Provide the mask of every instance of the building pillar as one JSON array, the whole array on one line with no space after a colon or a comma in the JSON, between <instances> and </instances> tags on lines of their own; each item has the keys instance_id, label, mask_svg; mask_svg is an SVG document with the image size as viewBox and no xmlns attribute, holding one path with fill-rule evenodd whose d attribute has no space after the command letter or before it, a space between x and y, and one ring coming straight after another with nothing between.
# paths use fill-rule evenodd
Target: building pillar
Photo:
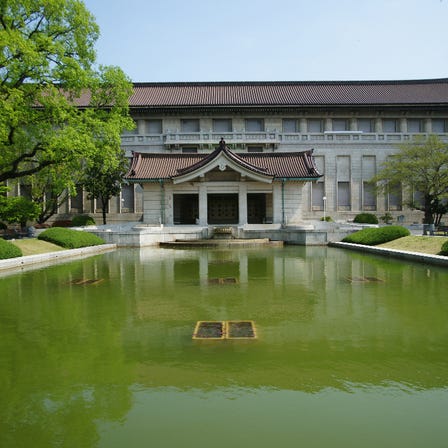
<instances>
[{"instance_id":1,"label":"building pillar","mask_svg":"<svg viewBox=\"0 0 448 448\"><path fill-rule=\"evenodd\" d=\"M207 195L207 188L206 184L201 184L199 187L199 225L204 226L208 225L207 218L208 214Z\"/></svg>"},{"instance_id":2,"label":"building pillar","mask_svg":"<svg viewBox=\"0 0 448 448\"><path fill-rule=\"evenodd\" d=\"M239 225L241 226L247 224L247 214L248 216L247 207L247 186L245 182L240 182L239 187L238 204L239 202Z\"/></svg>"}]
</instances>

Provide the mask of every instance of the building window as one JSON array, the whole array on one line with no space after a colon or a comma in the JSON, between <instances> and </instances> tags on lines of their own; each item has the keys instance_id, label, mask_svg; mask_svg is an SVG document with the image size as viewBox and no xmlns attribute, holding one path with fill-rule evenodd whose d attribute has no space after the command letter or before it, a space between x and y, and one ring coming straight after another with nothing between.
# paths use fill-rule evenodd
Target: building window
<instances>
[{"instance_id":1,"label":"building window","mask_svg":"<svg viewBox=\"0 0 448 448\"><path fill-rule=\"evenodd\" d=\"M299 124L297 119L294 119L287 118L283 119L283 124L282 128L284 133L295 133L299 132Z\"/></svg>"},{"instance_id":2,"label":"building window","mask_svg":"<svg viewBox=\"0 0 448 448\"><path fill-rule=\"evenodd\" d=\"M338 210L350 210L351 208L350 182L343 182L339 181L337 185L337 196L338 194L337 200Z\"/></svg>"},{"instance_id":3,"label":"building window","mask_svg":"<svg viewBox=\"0 0 448 448\"><path fill-rule=\"evenodd\" d=\"M250 118L245 120L245 130L248 132L263 132L264 130L264 120L262 119L254 118Z\"/></svg>"},{"instance_id":4,"label":"building window","mask_svg":"<svg viewBox=\"0 0 448 448\"><path fill-rule=\"evenodd\" d=\"M321 119L308 119L307 122L307 129L309 133L322 133L323 131L323 120Z\"/></svg>"},{"instance_id":5,"label":"building window","mask_svg":"<svg viewBox=\"0 0 448 448\"><path fill-rule=\"evenodd\" d=\"M407 131L410 133L419 133L424 132L424 123L422 119L408 119L407 122Z\"/></svg>"},{"instance_id":6,"label":"building window","mask_svg":"<svg viewBox=\"0 0 448 448\"><path fill-rule=\"evenodd\" d=\"M185 146L181 148L181 152L184 153L196 153L198 152L198 148L194 146Z\"/></svg>"},{"instance_id":7,"label":"building window","mask_svg":"<svg viewBox=\"0 0 448 448\"><path fill-rule=\"evenodd\" d=\"M77 186L76 189L76 195L70 197L70 210L73 214L73 212L77 212L81 213L83 210L83 190L81 186Z\"/></svg>"},{"instance_id":8,"label":"building window","mask_svg":"<svg viewBox=\"0 0 448 448\"><path fill-rule=\"evenodd\" d=\"M162 134L162 120L158 119L153 119L155 120L146 120L146 133L150 135L153 134Z\"/></svg>"},{"instance_id":9,"label":"building window","mask_svg":"<svg viewBox=\"0 0 448 448\"><path fill-rule=\"evenodd\" d=\"M362 132L369 133L371 133L375 132L375 123L373 119L363 118L362 119L358 119L358 130Z\"/></svg>"},{"instance_id":10,"label":"building window","mask_svg":"<svg viewBox=\"0 0 448 448\"><path fill-rule=\"evenodd\" d=\"M401 184L392 184L388 186L387 193L387 210L392 211L402 210L402 188Z\"/></svg>"},{"instance_id":11,"label":"building window","mask_svg":"<svg viewBox=\"0 0 448 448\"><path fill-rule=\"evenodd\" d=\"M230 119L213 119L213 132L232 132L232 120Z\"/></svg>"},{"instance_id":12,"label":"building window","mask_svg":"<svg viewBox=\"0 0 448 448\"><path fill-rule=\"evenodd\" d=\"M261 146L252 146L252 145L247 147L247 152L252 153L256 153L263 152L263 147Z\"/></svg>"},{"instance_id":13,"label":"building window","mask_svg":"<svg viewBox=\"0 0 448 448\"><path fill-rule=\"evenodd\" d=\"M124 213L130 213L134 212L134 184L130 184L132 185L124 185L122 186L121 197L121 212Z\"/></svg>"},{"instance_id":14,"label":"building window","mask_svg":"<svg viewBox=\"0 0 448 448\"><path fill-rule=\"evenodd\" d=\"M332 122L332 130L337 132L340 131L347 131L350 129L349 126L349 120L345 119L333 119Z\"/></svg>"},{"instance_id":15,"label":"building window","mask_svg":"<svg viewBox=\"0 0 448 448\"><path fill-rule=\"evenodd\" d=\"M371 183L364 181L363 184L363 210L370 211L376 210L377 206L376 197L375 186Z\"/></svg>"},{"instance_id":16,"label":"building window","mask_svg":"<svg viewBox=\"0 0 448 448\"><path fill-rule=\"evenodd\" d=\"M444 119L432 119L432 132L435 133L444 133L448 132L448 120Z\"/></svg>"},{"instance_id":17,"label":"building window","mask_svg":"<svg viewBox=\"0 0 448 448\"><path fill-rule=\"evenodd\" d=\"M312 184L312 210L319 211L323 210L324 208L324 201L323 199L325 195L324 182L317 182Z\"/></svg>"},{"instance_id":18,"label":"building window","mask_svg":"<svg viewBox=\"0 0 448 448\"><path fill-rule=\"evenodd\" d=\"M182 119L181 122L181 132L192 133L196 133L200 131L199 119Z\"/></svg>"},{"instance_id":19,"label":"building window","mask_svg":"<svg viewBox=\"0 0 448 448\"><path fill-rule=\"evenodd\" d=\"M388 133L395 133L400 132L399 120L395 119L384 119L383 122L383 132Z\"/></svg>"}]
</instances>

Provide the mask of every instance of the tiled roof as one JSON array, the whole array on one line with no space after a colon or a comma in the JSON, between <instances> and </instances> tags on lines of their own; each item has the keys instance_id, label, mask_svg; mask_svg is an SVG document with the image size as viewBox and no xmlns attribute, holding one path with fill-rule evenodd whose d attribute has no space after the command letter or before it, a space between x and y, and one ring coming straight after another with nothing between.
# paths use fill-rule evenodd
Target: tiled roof
<instances>
[{"instance_id":1,"label":"tiled roof","mask_svg":"<svg viewBox=\"0 0 448 448\"><path fill-rule=\"evenodd\" d=\"M130 99L130 107L148 107L159 108L163 107L264 106L363 105L424 104L448 104L448 78L443 79L406 81L372 81L280 82L221 82L199 83L134 83L134 93Z\"/></svg>"},{"instance_id":2,"label":"tiled roof","mask_svg":"<svg viewBox=\"0 0 448 448\"><path fill-rule=\"evenodd\" d=\"M250 170L279 179L316 179L322 176L317 170L312 155L312 151L296 152L262 153L243 153L235 154L227 148L225 149L233 156L233 160ZM206 160L210 160L214 153L210 154L134 153L130 169L125 177L129 181L150 181L167 180L188 172L193 172L204 166Z\"/></svg>"}]
</instances>

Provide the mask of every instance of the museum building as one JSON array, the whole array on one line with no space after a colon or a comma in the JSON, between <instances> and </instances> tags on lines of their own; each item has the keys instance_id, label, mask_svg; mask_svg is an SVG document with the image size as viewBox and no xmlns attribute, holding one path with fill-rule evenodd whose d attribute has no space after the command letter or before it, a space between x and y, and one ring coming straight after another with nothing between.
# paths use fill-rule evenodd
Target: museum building
<instances>
[{"instance_id":1,"label":"museum building","mask_svg":"<svg viewBox=\"0 0 448 448\"><path fill-rule=\"evenodd\" d=\"M370 180L402 144L433 134L448 142L448 79L388 81L248 82L135 83L129 106L137 127L122 136L122 146L132 163L121 196L111 201L108 222L141 221L149 225L269 224L298 225L327 216L335 220L349 220L362 211L380 216L387 212L403 223L421 222L421 213L405 207L406 195L419 195L416 191L378 195ZM62 213L97 213L95 201L86 200L85 192L79 191L77 196L71 198Z\"/></svg>"}]
</instances>

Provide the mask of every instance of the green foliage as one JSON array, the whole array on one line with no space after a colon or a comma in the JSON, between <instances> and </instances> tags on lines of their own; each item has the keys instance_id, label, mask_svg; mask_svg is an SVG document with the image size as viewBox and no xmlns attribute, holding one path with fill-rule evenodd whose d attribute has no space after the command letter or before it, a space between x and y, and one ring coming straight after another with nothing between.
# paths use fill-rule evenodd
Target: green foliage
<instances>
[{"instance_id":1,"label":"green foliage","mask_svg":"<svg viewBox=\"0 0 448 448\"><path fill-rule=\"evenodd\" d=\"M2 200L0 212L0 219L1 219L9 223L20 223L22 227L26 227L26 222L35 220L38 215L40 211L40 207L36 204L29 200L23 197L7 197Z\"/></svg>"},{"instance_id":2,"label":"green foliage","mask_svg":"<svg viewBox=\"0 0 448 448\"><path fill-rule=\"evenodd\" d=\"M356 215L353 221L353 222L358 223L374 224L378 224L378 218L374 215L370 213L361 213Z\"/></svg>"},{"instance_id":3,"label":"green foliage","mask_svg":"<svg viewBox=\"0 0 448 448\"><path fill-rule=\"evenodd\" d=\"M7 225L5 223L1 222L0 223L0 230L5 230L7 229Z\"/></svg>"},{"instance_id":4,"label":"green foliage","mask_svg":"<svg viewBox=\"0 0 448 448\"><path fill-rule=\"evenodd\" d=\"M0 238L0 259L6 259L20 257L23 255L21 250L18 247L11 243Z\"/></svg>"},{"instance_id":5,"label":"green foliage","mask_svg":"<svg viewBox=\"0 0 448 448\"><path fill-rule=\"evenodd\" d=\"M332 220L331 216L326 216L325 218L323 217L320 218L321 221L329 222L333 222L333 218Z\"/></svg>"},{"instance_id":6,"label":"green foliage","mask_svg":"<svg viewBox=\"0 0 448 448\"><path fill-rule=\"evenodd\" d=\"M94 218L88 215L77 215L72 218L72 225L75 226L83 226L94 225L96 224Z\"/></svg>"},{"instance_id":7,"label":"green foliage","mask_svg":"<svg viewBox=\"0 0 448 448\"><path fill-rule=\"evenodd\" d=\"M417 140L400 146L399 151L387 160L377 175L371 181L378 183L379 190L390 191L397 189L401 192L401 187L405 187L412 192L419 192L422 198L422 202L418 203L412 200L406 201L408 206L424 212L424 223L429 224L434 223L436 216L441 213L440 205L448 196L448 145L436 136L432 135L425 139Z\"/></svg>"},{"instance_id":8,"label":"green foliage","mask_svg":"<svg viewBox=\"0 0 448 448\"><path fill-rule=\"evenodd\" d=\"M447 255L448 257L448 241L447 241L442 245L440 254L443 255Z\"/></svg>"},{"instance_id":9,"label":"green foliage","mask_svg":"<svg viewBox=\"0 0 448 448\"><path fill-rule=\"evenodd\" d=\"M393 218L393 216L388 212L387 211L384 215L380 216L381 221L385 223L388 223L392 222Z\"/></svg>"},{"instance_id":10,"label":"green foliage","mask_svg":"<svg viewBox=\"0 0 448 448\"><path fill-rule=\"evenodd\" d=\"M128 100L132 92L132 83L118 67L96 67L94 45L100 33L92 15L80 0L8 0L0 3L0 40L2 50L0 54L0 139L0 182L32 175L56 166L64 169L60 179L70 183L70 175L82 170L82 163L101 152L106 165L113 163L120 148L120 136L124 128L131 128L135 126L128 113ZM80 103L81 93L84 99Z\"/></svg>"},{"instance_id":11,"label":"green foliage","mask_svg":"<svg viewBox=\"0 0 448 448\"><path fill-rule=\"evenodd\" d=\"M88 232L80 231L58 227L53 227L42 232L37 238L60 246L69 249L79 248L104 244L104 240L97 236Z\"/></svg>"},{"instance_id":12,"label":"green foliage","mask_svg":"<svg viewBox=\"0 0 448 448\"><path fill-rule=\"evenodd\" d=\"M410 235L409 230L401 226L386 226L388 227L372 228L367 228L354 233L345 237L342 241L344 242L372 246L380 244L400 238Z\"/></svg>"},{"instance_id":13,"label":"green foliage","mask_svg":"<svg viewBox=\"0 0 448 448\"><path fill-rule=\"evenodd\" d=\"M128 161L122 151L115 164L106 165L100 156L91 162L85 171L85 179L83 183L85 189L88 193L88 199L96 199L101 203L103 219L103 224L106 224L106 214L108 211L108 204L110 199L114 196L120 193L124 175L125 175L128 169Z\"/></svg>"}]
</instances>

